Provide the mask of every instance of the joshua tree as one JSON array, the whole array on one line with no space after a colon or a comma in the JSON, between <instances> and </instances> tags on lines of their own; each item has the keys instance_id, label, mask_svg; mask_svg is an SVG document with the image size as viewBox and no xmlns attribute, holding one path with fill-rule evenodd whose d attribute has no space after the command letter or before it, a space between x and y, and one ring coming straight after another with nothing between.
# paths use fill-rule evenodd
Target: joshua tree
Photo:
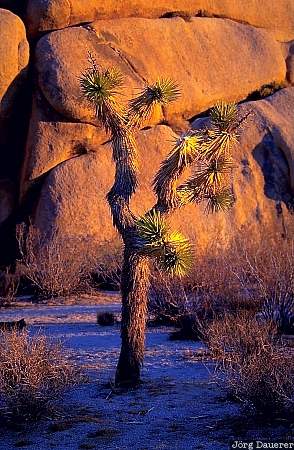
<instances>
[{"instance_id":1,"label":"joshua tree","mask_svg":"<svg viewBox=\"0 0 294 450\"><path fill-rule=\"evenodd\" d=\"M239 120L236 105L220 102L211 110L209 126L197 131L191 130L181 135L175 142L171 151L163 162L154 178L153 188L157 198L156 204L142 217L136 217L130 208L130 200L137 188L137 147L133 132L149 121L155 110L177 99L179 92L178 85L169 79L160 79L153 84L146 86L140 94L129 102L127 106L122 107L117 98L123 85L123 77L116 68L101 69L91 58L91 67L81 75L80 82L83 95L95 107L96 115L110 137L116 170L114 183L107 196L111 210L114 224L123 239L124 252L121 282L122 306L122 318L121 331L122 345L116 375L116 383L120 385L135 385L140 379L140 371L143 360L145 335L145 325L151 261L156 261L158 267L174 276L184 276L188 271L192 262L192 248L188 240L179 231L171 231L166 221L166 216L174 210L189 203L205 201L207 213L230 209L234 201L231 184L231 175L233 164L231 150L237 139L237 129L243 119ZM181 185L178 181L184 170L193 164L194 168L193 174Z\"/></svg>"}]
</instances>

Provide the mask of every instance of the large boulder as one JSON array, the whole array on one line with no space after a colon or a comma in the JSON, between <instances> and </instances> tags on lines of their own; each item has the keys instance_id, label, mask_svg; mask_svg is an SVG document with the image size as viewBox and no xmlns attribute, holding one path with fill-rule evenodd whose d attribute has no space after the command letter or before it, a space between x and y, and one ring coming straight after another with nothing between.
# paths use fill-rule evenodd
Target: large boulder
<instances>
[{"instance_id":1,"label":"large boulder","mask_svg":"<svg viewBox=\"0 0 294 450\"><path fill-rule=\"evenodd\" d=\"M106 199L106 195L112 185L114 176L114 170L109 143L98 147L95 151L67 161L54 169L47 176L42 189L35 217L35 223L42 233L48 236L58 234L72 236L92 236L101 242L112 240L117 235L112 224L110 211ZM152 203L154 197L149 187L152 175L162 155L167 153L170 139L174 137L172 130L166 126L158 126L139 133L138 140L140 151L140 165L142 170L138 194L134 199L132 206L137 213L141 212Z\"/></svg>"},{"instance_id":2,"label":"large boulder","mask_svg":"<svg viewBox=\"0 0 294 450\"><path fill-rule=\"evenodd\" d=\"M293 221L294 165L294 131L293 127L294 115L293 105L294 99L294 88L288 88L280 91L267 99L243 104L239 107L242 115L251 110L252 114L243 127L240 143L233 152L236 163L234 186L236 204L229 213L209 216L204 215L204 206L191 205L175 213L172 218L173 225L189 235L196 245L197 251L201 252L208 248L215 239L220 245L227 246L240 233L244 233L257 244L262 239L264 230L281 235L291 233ZM91 236L100 242L109 241L115 238L116 233L112 225L111 216L105 197L113 182L114 167L111 158L111 151L108 144L98 147L96 151L67 161L59 165L46 176L34 217L34 224L47 236L59 234L72 237ZM175 135L168 126L159 125L147 130L143 130L138 133L137 138L140 150L140 186L132 201L132 208L136 214L142 214L154 204L155 198L151 188L152 177L169 150ZM194 126L199 126L199 120Z\"/></svg>"},{"instance_id":3,"label":"large boulder","mask_svg":"<svg viewBox=\"0 0 294 450\"><path fill-rule=\"evenodd\" d=\"M13 211L16 205L17 190L16 186L19 175L19 170L23 154L23 142L25 131L26 117L20 115L25 111L24 100L24 95L26 88L26 82L27 70L29 59L29 46L26 37L26 33L24 25L20 18L11 12L5 9L0 9L0 216L1 234L3 230L2 224L6 221Z\"/></svg>"},{"instance_id":4,"label":"large boulder","mask_svg":"<svg viewBox=\"0 0 294 450\"><path fill-rule=\"evenodd\" d=\"M22 166L21 187L21 197L25 194L33 181L61 163L67 160L95 150L101 144L106 140L106 136L101 129L90 124L64 121L62 117L55 113L37 89L34 94L29 128L25 150L25 155Z\"/></svg>"},{"instance_id":5,"label":"large boulder","mask_svg":"<svg viewBox=\"0 0 294 450\"><path fill-rule=\"evenodd\" d=\"M42 92L51 107L69 120L97 124L93 109L81 96L79 77L89 64L87 59L89 50L96 58L98 64L104 67L118 66L126 78L126 98L134 95L139 87L144 86L146 80L156 80L158 76L171 77L177 81L182 91L182 98L163 111L166 120L170 122L178 117L188 119L200 112L204 111L221 98L228 100L240 100L267 83L284 81L286 73L285 61L280 46L263 30L223 19L196 18L187 23L180 18L166 19L149 19L131 18L93 22L90 27L74 27L48 34L39 41L36 50L36 65L38 72L38 81Z\"/></svg>"},{"instance_id":6,"label":"large boulder","mask_svg":"<svg viewBox=\"0 0 294 450\"><path fill-rule=\"evenodd\" d=\"M126 2L118 0L29 0L27 10L27 25L31 36L43 32L47 32L51 30L64 28L76 24L94 21L96 19L126 17L134 16L156 18L168 13L172 15L179 13L187 20L193 15L225 17L241 22L245 22L260 28L264 28L271 31L278 40L288 41L294 38L294 4L292 0L281 0L277 1L269 0L251 0L244 5L244 0L158 0L154 2L149 2L145 0L130 0Z\"/></svg>"},{"instance_id":7,"label":"large boulder","mask_svg":"<svg viewBox=\"0 0 294 450\"><path fill-rule=\"evenodd\" d=\"M15 97L21 88L26 75L29 58L29 46L26 37L26 31L23 23L20 18L11 12L5 9L0 9L0 119L8 117L13 109L13 102Z\"/></svg>"}]
</instances>

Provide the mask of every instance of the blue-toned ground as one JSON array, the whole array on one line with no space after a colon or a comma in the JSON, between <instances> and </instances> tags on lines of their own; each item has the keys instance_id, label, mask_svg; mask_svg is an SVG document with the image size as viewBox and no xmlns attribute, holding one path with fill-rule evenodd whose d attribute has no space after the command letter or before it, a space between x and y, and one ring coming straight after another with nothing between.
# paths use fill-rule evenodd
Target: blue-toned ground
<instances>
[{"instance_id":1,"label":"blue-toned ground","mask_svg":"<svg viewBox=\"0 0 294 450\"><path fill-rule=\"evenodd\" d=\"M113 380L120 345L119 326L102 327L95 324L97 311L109 310L119 312L118 298L114 296L103 305L37 306L6 309L1 311L1 320L16 320L24 316L30 325L30 331L35 332L40 329L46 334L63 340L70 357L84 367L89 376L89 382L73 389L59 408L59 416L56 420L48 419L36 425L29 425L20 430L9 430L3 426L0 430L0 449L6 450L20 447L32 450L120 449L133 450L155 449L182 450L198 449L209 450L226 450L229 442L235 439L247 440L275 437L284 438L288 431L282 425L273 428L269 425L258 426L256 422L244 418L238 405L228 400L226 394L215 381L213 374L213 362L196 357L203 345L199 343L169 341L170 328L150 328L147 333L147 344L142 387L128 392L113 393L109 387L109 381Z\"/></svg>"}]
</instances>

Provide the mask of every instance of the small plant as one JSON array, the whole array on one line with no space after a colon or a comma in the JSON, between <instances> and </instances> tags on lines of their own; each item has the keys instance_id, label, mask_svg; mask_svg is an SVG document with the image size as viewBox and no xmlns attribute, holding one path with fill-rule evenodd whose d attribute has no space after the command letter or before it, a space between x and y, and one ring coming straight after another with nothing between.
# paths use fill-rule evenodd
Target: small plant
<instances>
[{"instance_id":1,"label":"small plant","mask_svg":"<svg viewBox=\"0 0 294 450\"><path fill-rule=\"evenodd\" d=\"M259 100L265 98L286 87L286 84L283 82L279 83L274 81L274 82L261 86L261 88L257 90L252 92L246 99L247 101L252 100Z\"/></svg>"},{"instance_id":2,"label":"small plant","mask_svg":"<svg viewBox=\"0 0 294 450\"><path fill-rule=\"evenodd\" d=\"M262 309L258 316L258 317L263 319L263 320L272 322L276 325L278 334L285 334L294 335L294 293L290 295L286 292L283 296L277 297L274 296L266 300L263 305Z\"/></svg>"},{"instance_id":3,"label":"small plant","mask_svg":"<svg viewBox=\"0 0 294 450\"><path fill-rule=\"evenodd\" d=\"M171 12L167 12L162 15L161 14L161 18L172 18L179 17L183 19L187 22L191 22L192 17L188 12L182 11L169 11Z\"/></svg>"},{"instance_id":4,"label":"small plant","mask_svg":"<svg viewBox=\"0 0 294 450\"><path fill-rule=\"evenodd\" d=\"M273 94L279 90L280 90L286 87L285 83L271 82L273 83L267 84L262 86L259 91L261 99L262 98L264 98Z\"/></svg>"},{"instance_id":5,"label":"small plant","mask_svg":"<svg viewBox=\"0 0 294 450\"><path fill-rule=\"evenodd\" d=\"M7 267L4 271L0 271L0 306L4 306L9 305L15 300L19 287L20 283L20 280L17 274L11 273L10 268Z\"/></svg>"},{"instance_id":6,"label":"small plant","mask_svg":"<svg viewBox=\"0 0 294 450\"><path fill-rule=\"evenodd\" d=\"M111 326L115 324L116 323L116 319L114 314L110 312L104 312L100 313L97 313L97 323L101 326Z\"/></svg>"},{"instance_id":7,"label":"small plant","mask_svg":"<svg viewBox=\"0 0 294 450\"><path fill-rule=\"evenodd\" d=\"M61 399L66 390L80 381L81 377L77 369L67 358L62 348L61 344L46 337L40 334L31 337L27 331L0 332L0 399L6 410L6 414L14 420L20 421L25 420L34 420L38 419L52 409L56 402Z\"/></svg>"},{"instance_id":8,"label":"small plant","mask_svg":"<svg viewBox=\"0 0 294 450\"><path fill-rule=\"evenodd\" d=\"M222 319L215 320L209 327L206 334L206 342L213 355L217 360L217 369L221 379L228 387L233 396L247 406L266 415L280 414L291 409L294 402L294 362L291 353L279 341L275 340L275 330L271 322L261 324L253 317L243 314L237 315L227 315Z\"/></svg>"}]
</instances>

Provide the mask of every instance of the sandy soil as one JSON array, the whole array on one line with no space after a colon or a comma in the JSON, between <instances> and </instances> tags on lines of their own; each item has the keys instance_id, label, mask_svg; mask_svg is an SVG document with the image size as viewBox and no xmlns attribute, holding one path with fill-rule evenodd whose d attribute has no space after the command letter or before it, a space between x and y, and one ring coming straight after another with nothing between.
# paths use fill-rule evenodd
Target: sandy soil
<instances>
[{"instance_id":1,"label":"sandy soil","mask_svg":"<svg viewBox=\"0 0 294 450\"><path fill-rule=\"evenodd\" d=\"M284 439L289 432L282 422L274 426L266 425L258 426L256 419L252 420L243 416L239 405L228 400L226 394L218 385L213 376L213 362L199 358L203 345L199 343L169 341L170 328L153 328L148 330L145 364L143 371L143 384L138 389L126 392L112 392L108 384L113 378L120 345L119 327L101 327L95 324L96 311L106 310L119 311L119 303L105 305L43 306L7 309L1 315L3 320L17 319L24 316L29 323L32 333L42 330L46 334L63 340L70 357L85 368L89 376L89 382L73 389L59 408L58 418L45 420L35 426L27 425L18 430L10 430L4 427L0 428L0 449L26 448L30 450L123 449L143 450L152 449L185 450L189 449L224 450L228 448L229 442L235 439L248 440L274 437Z\"/></svg>"}]
</instances>

